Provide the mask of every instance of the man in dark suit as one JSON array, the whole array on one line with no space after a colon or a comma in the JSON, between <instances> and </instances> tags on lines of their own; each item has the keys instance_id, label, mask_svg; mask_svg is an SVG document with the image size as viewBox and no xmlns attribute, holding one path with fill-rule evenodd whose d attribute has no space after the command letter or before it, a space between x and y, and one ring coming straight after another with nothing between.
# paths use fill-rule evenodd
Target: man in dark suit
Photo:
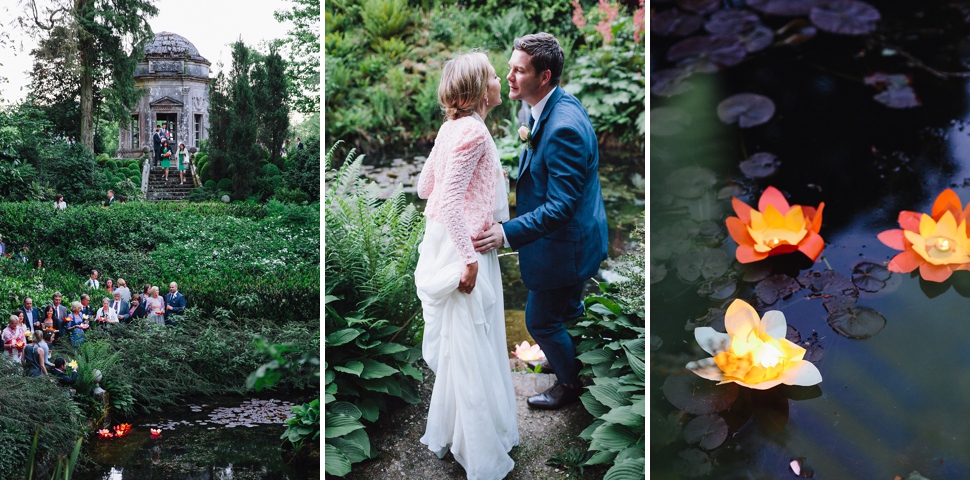
<instances>
[{"instance_id":1,"label":"man in dark suit","mask_svg":"<svg viewBox=\"0 0 970 480\"><path fill-rule=\"evenodd\" d=\"M90 306L90 297L86 294L80 294L80 300L82 307L80 312L82 316L87 319L93 323L96 310Z\"/></svg>"},{"instance_id":2,"label":"man in dark suit","mask_svg":"<svg viewBox=\"0 0 970 480\"><path fill-rule=\"evenodd\" d=\"M124 301L121 297L121 293L117 291L113 292L113 299L110 303L109 306L117 312L119 322L126 324L130 323L131 317L130 306L128 302Z\"/></svg>"},{"instance_id":3,"label":"man in dark suit","mask_svg":"<svg viewBox=\"0 0 970 480\"><path fill-rule=\"evenodd\" d=\"M77 380L77 371L75 370L69 375L65 372L66 362L63 357L56 357L53 363L54 367L50 374L58 380L61 385L74 385Z\"/></svg>"},{"instance_id":4,"label":"man in dark suit","mask_svg":"<svg viewBox=\"0 0 970 480\"><path fill-rule=\"evenodd\" d=\"M152 137L154 153L154 162L156 167L160 165L162 145L162 140L163 140L160 127L156 125L155 132Z\"/></svg>"},{"instance_id":5,"label":"man in dark suit","mask_svg":"<svg viewBox=\"0 0 970 480\"><path fill-rule=\"evenodd\" d=\"M547 391L529 398L527 402L531 408L557 409L577 399L583 390L578 374L581 365L576 360L574 346L564 324L583 314L582 295L585 282L598 272L600 263L607 258L607 224L598 173L598 149L597 138L585 109L577 99L558 86L565 56L555 37L546 33L538 33L515 39L508 77L510 99L526 101L532 107L528 143L519 160L519 176L516 187L516 217L502 225L495 225L474 241L476 250L483 253L505 246L518 250L522 280L529 290L526 308L526 326L544 353L557 377L557 382Z\"/></svg>"},{"instance_id":6,"label":"man in dark suit","mask_svg":"<svg viewBox=\"0 0 970 480\"><path fill-rule=\"evenodd\" d=\"M21 308L25 316L25 326L31 331L39 329L42 330L43 326L41 323L41 315L39 309L33 306L33 300L29 297L25 297L22 308Z\"/></svg>"},{"instance_id":7,"label":"man in dark suit","mask_svg":"<svg viewBox=\"0 0 970 480\"><path fill-rule=\"evenodd\" d=\"M165 297L165 321L166 325L175 325L175 318L171 315L181 316L186 306L186 298L178 290L178 286L176 282L171 282L169 288L169 292Z\"/></svg>"},{"instance_id":8,"label":"man in dark suit","mask_svg":"<svg viewBox=\"0 0 970 480\"><path fill-rule=\"evenodd\" d=\"M58 338L67 338L66 334L67 334L63 320L69 313L68 308L62 304L62 294L59 292L55 292L52 296L52 303L51 305L54 309L55 326L58 330Z\"/></svg>"}]
</instances>

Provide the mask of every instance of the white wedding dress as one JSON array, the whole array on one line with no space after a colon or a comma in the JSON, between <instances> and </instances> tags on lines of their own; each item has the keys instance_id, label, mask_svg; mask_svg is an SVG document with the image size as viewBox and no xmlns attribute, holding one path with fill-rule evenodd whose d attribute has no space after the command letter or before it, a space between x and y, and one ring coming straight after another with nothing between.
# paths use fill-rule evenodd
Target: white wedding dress
<instances>
[{"instance_id":1,"label":"white wedding dress","mask_svg":"<svg viewBox=\"0 0 970 480\"><path fill-rule=\"evenodd\" d=\"M512 470L514 463L507 453L519 440L516 418L516 405L507 349L501 276L496 250L485 255L478 253L478 276L472 294L461 293L456 289L465 266L442 223L428 219L424 238L420 246L415 278L418 294L422 302L425 325L422 349L425 360L436 375L425 434L420 440L441 459L449 449L463 467L469 480L500 480ZM493 214L494 220L502 222L509 220L506 181L500 166L496 164L497 181Z\"/></svg>"}]
</instances>

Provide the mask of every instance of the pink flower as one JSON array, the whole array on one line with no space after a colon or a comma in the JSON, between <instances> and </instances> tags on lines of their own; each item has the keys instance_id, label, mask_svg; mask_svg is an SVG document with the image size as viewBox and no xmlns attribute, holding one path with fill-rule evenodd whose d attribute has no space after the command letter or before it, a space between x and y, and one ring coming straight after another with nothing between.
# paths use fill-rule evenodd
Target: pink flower
<instances>
[{"instance_id":1,"label":"pink flower","mask_svg":"<svg viewBox=\"0 0 970 480\"><path fill-rule=\"evenodd\" d=\"M574 9L573 14L572 21L576 27L581 28L585 26L587 22L583 15L583 10L578 0L572 0L571 4L573 5Z\"/></svg>"},{"instance_id":2,"label":"pink flower","mask_svg":"<svg viewBox=\"0 0 970 480\"><path fill-rule=\"evenodd\" d=\"M635 42L640 42L642 35L645 31L645 8L643 8L644 2L641 0L640 3L641 8L635 11L633 18L634 28L634 33L633 33Z\"/></svg>"},{"instance_id":3,"label":"pink flower","mask_svg":"<svg viewBox=\"0 0 970 480\"><path fill-rule=\"evenodd\" d=\"M612 31L612 23L615 19L619 11L619 5L612 7L608 1L604 0L599 0L599 7L606 17L596 26L596 31L604 36L604 45L610 44L613 38Z\"/></svg>"},{"instance_id":4,"label":"pink flower","mask_svg":"<svg viewBox=\"0 0 970 480\"><path fill-rule=\"evenodd\" d=\"M519 359L526 362L530 361L541 360L545 358L544 354L538 345L529 345L528 341L524 341L519 345L517 345L516 350L512 353Z\"/></svg>"}]
</instances>

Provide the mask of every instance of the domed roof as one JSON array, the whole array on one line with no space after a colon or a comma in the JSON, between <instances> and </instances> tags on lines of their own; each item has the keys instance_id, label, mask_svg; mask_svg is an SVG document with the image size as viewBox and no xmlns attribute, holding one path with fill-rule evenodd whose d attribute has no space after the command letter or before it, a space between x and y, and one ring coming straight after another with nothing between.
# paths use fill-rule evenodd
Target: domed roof
<instances>
[{"instance_id":1,"label":"domed roof","mask_svg":"<svg viewBox=\"0 0 970 480\"><path fill-rule=\"evenodd\" d=\"M186 38L174 33L168 32L157 32L152 42L145 47L145 51L146 57L156 58L184 59L188 59L209 64L211 63L200 55L196 47Z\"/></svg>"}]
</instances>

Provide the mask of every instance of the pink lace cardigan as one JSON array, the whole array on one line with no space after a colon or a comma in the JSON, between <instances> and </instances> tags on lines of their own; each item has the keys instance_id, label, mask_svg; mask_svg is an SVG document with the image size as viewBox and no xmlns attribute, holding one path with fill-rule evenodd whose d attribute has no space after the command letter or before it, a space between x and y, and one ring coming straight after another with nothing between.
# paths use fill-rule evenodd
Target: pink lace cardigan
<instances>
[{"instance_id":1,"label":"pink lace cardigan","mask_svg":"<svg viewBox=\"0 0 970 480\"><path fill-rule=\"evenodd\" d=\"M486 126L478 115L473 115L447 121L440 128L433 148L419 177L418 186L418 197L428 199L424 214L429 218L444 224L449 235L466 265L478 261L471 239L480 234L493 223L492 213L495 194L498 157L494 142Z\"/></svg>"}]
</instances>

